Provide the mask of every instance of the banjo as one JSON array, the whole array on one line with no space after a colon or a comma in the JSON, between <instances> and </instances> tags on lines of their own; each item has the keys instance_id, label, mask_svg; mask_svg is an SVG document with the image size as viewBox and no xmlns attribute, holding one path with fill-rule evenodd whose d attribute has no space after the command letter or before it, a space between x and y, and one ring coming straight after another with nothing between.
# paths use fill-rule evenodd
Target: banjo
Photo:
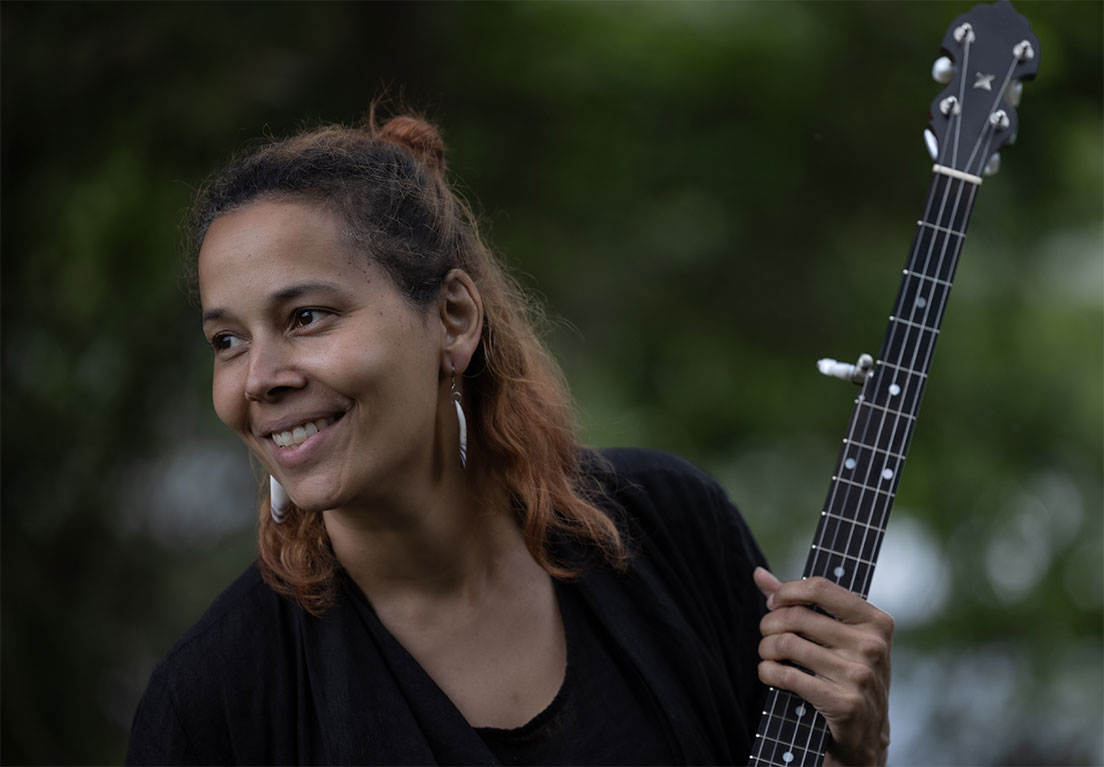
<instances>
[{"instance_id":1,"label":"banjo","mask_svg":"<svg viewBox=\"0 0 1104 767\"><path fill-rule=\"evenodd\" d=\"M1018 126L1016 112L1023 81L1035 78L1039 62L1039 45L1026 19L1005 0L988 5L978 5L952 22L942 41L943 55L933 65L932 76L945 86L932 103L924 142L933 160L931 179L878 357L863 354L854 365L823 358L817 363L821 373L860 384L802 577L823 576L866 598L914 428L971 211L983 177L997 172L1000 148L1014 142ZM799 695L769 687L748 764L793 767L822 764L830 737L826 721Z\"/></svg>"}]
</instances>

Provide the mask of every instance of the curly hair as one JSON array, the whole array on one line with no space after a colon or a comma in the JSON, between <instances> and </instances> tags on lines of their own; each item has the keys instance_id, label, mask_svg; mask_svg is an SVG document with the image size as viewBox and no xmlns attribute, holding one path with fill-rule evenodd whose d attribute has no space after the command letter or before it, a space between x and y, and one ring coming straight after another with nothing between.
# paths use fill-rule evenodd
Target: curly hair
<instances>
[{"instance_id":1,"label":"curly hair","mask_svg":"<svg viewBox=\"0 0 1104 767\"><path fill-rule=\"evenodd\" d=\"M475 216L446 179L445 147L439 131L423 118L403 114L377 125L374 106L361 126L326 126L264 145L234 160L200 189L187 226L187 250L193 273L204 236L215 218L261 200L292 200L327 206L342 217L352 249L381 267L407 301L425 310L434 302L450 269L461 269L471 277L482 297L485 315L480 344L465 377L465 392L471 406L469 452L477 453L506 490L530 554L553 578L568 579L578 575L578 567L554 555L552 543L560 533L584 544L602 560L620 569L628 557L616 524L594 503L599 488L583 485L573 410L563 375L537 333L541 312L492 254L480 234ZM291 597L313 614L321 616L336 596L338 567L321 514L307 513L293 506L282 524L273 522L263 490L259 511L259 567L266 581L276 591Z\"/></svg>"}]
</instances>

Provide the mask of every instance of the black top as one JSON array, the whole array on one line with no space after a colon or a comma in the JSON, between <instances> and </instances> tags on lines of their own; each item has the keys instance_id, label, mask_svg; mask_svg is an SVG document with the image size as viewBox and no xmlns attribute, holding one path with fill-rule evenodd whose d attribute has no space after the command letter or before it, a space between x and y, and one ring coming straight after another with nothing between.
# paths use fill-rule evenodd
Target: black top
<instances>
[{"instance_id":1,"label":"black top","mask_svg":"<svg viewBox=\"0 0 1104 767\"><path fill-rule=\"evenodd\" d=\"M475 728L502 765L667 765L675 762L673 748L665 728L662 715L645 684L630 666L617 658L616 651L573 584L556 583L556 592L564 627L567 650L567 668L562 686L549 706L525 725L513 729Z\"/></svg>"},{"instance_id":2,"label":"black top","mask_svg":"<svg viewBox=\"0 0 1104 767\"><path fill-rule=\"evenodd\" d=\"M221 595L157 666L135 715L127 761L131 764L498 764L495 754L433 681L379 621L362 592L346 577L336 605L319 620L271 590L252 566ZM757 678L758 621L766 608L750 577L754 566L765 563L742 519L715 481L691 465L669 454L636 450L603 451L605 462L588 457L585 472L599 480L609 495L601 504L621 526L634 554L624 574L590 562L574 588L594 620L595 636L608 647L632 692L642 696L638 715L658 722L675 764L746 763L763 689ZM565 541L557 553L587 563L587 553Z\"/></svg>"}]
</instances>

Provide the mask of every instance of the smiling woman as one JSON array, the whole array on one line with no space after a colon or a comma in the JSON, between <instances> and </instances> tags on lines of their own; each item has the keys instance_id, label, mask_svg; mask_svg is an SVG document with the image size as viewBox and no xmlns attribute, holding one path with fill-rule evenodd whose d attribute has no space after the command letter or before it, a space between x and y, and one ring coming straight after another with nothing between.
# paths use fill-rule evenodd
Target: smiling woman
<instances>
[{"instance_id":1,"label":"smiling woman","mask_svg":"<svg viewBox=\"0 0 1104 767\"><path fill-rule=\"evenodd\" d=\"M765 683L795 690L822 711L831 729L828 761L870 763L885 760L890 618L860 598L820 578L783 584L772 576L738 513L714 480L672 455L638 450L592 451L577 445L562 375L535 333L529 302L491 256L469 211L446 183L443 143L424 120L404 116L358 128L325 128L271 144L236 161L205 187L196 203L191 232L204 333L214 352L212 397L217 414L272 477L259 506L259 562L228 588L156 668L135 717L128 760L132 763L636 764L731 763L748 755Z\"/></svg>"},{"instance_id":2,"label":"smiling woman","mask_svg":"<svg viewBox=\"0 0 1104 767\"><path fill-rule=\"evenodd\" d=\"M436 404L443 354L450 368L467 366L472 344L460 345L479 325L479 309L458 271L454 278L466 303L452 300L456 334L445 351L427 312L404 301L379 267L342 256L341 225L334 212L293 202L258 202L217 219L207 233L199 259L199 285L204 307L204 329L215 351L213 402L219 418L239 436L295 500L295 506L306 516L351 505L374 505L428 479L436 462L434 431L448 424Z\"/></svg>"}]
</instances>

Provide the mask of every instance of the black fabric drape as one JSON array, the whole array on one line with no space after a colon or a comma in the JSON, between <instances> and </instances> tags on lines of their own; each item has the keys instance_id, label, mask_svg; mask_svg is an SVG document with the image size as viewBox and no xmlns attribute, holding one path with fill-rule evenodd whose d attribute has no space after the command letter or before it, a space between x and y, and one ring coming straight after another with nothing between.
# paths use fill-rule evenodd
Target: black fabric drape
<instances>
[{"instance_id":1,"label":"black fabric drape","mask_svg":"<svg viewBox=\"0 0 1104 767\"><path fill-rule=\"evenodd\" d=\"M155 670L134 718L128 764L286 764L495 765L495 757L447 697L382 624L357 586L345 575L338 603L320 620L270 590L252 565L181 639ZM585 472L606 490L600 502L619 523L634 553L624 574L593 563L587 553L565 539L557 542L560 555L586 565L577 587L600 625L649 691L679 762L689 764L746 763L762 690L756 676L759 619L766 608L751 579L752 569L765 562L740 516L717 483L695 467L666 453L615 449L586 457Z\"/></svg>"}]
</instances>

